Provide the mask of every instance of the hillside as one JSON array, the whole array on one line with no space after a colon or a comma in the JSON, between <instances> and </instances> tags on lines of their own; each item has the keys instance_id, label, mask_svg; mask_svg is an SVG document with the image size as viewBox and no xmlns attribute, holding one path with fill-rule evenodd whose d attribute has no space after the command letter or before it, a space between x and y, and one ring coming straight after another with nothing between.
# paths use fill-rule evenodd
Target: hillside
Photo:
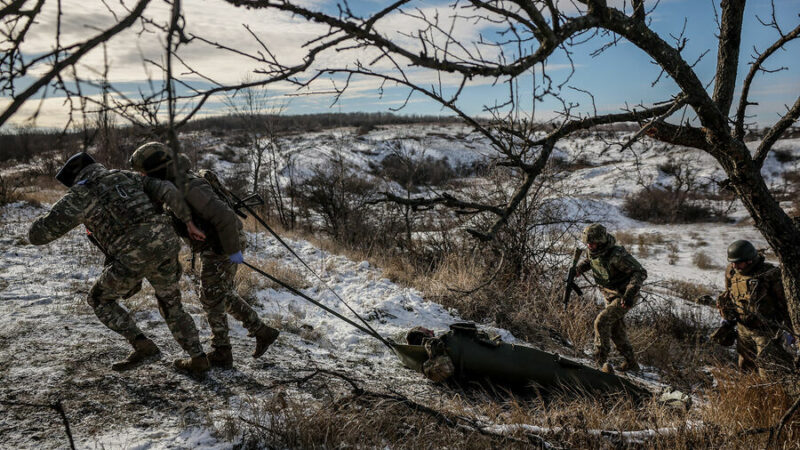
<instances>
[{"instance_id":1,"label":"hillside","mask_svg":"<svg viewBox=\"0 0 800 450\"><path fill-rule=\"evenodd\" d=\"M564 220L531 228L544 262L551 289L556 289L583 225L602 221L645 267L649 275L643 298L632 314L634 347L642 354L643 371L630 377L657 393L671 386L692 395L694 406L687 412L674 412L656 404L640 408L620 402L517 400L433 382L406 368L382 344L250 271L240 274L240 291L264 318L283 331L278 340L259 361L249 357L253 340L231 319L235 370L215 370L201 383L174 372L169 363L181 353L159 315L150 286L124 303L148 335L153 336L166 355L160 362L122 374L108 370L108 364L129 352L123 340L97 322L84 297L102 267L102 255L85 239L81 226L50 245L37 247L27 243L27 228L60 194L56 187L20 186L21 199L0 208L0 368L4 406L0 406L0 440L19 448L66 448L63 426L56 410L10 403L63 403L78 448L222 448L295 447L352 445L362 432L365 446L415 447L427 441L427 435L449 429L453 445L545 445L531 437L541 435L554 446L645 445L652 440L681 447L700 444L711 429L740 419L734 413L713 423L720 400L717 390L732 376L733 350L714 348L704 337L719 321L715 307L694 302L699 295L721 292L727 245L738 239L749 239L761 248L767 246L741 206L717 187L725 177L714 161L685 148L668 147L645 140L622 152L608 142L623 141L630 133L602 132L566 140L558 144L546 183L531 202L531 218L541 211ZM543 348L591 364L586 320L599 310L599 293L582 281L588 293L551 321L521 325L522 319L500 314L481 316L481 308L462 310L457 287L479 285L483 278L463 280L403 276L402 262L338 242L325 215L298 199L303 225L288 233L287 242L339 294L382 335L401 341L406 331L417 324L442 332L456 321L476 320L506 341ZM367 132L346 128L279 136L261 184L277 186L288 196L296 186L343 168L352 178L369 181L368 195L434 196L445 190L473 196L503 195L514 187L508 178L492 178L493 156L487 140L456 124L381 125ZM249 221L247 259L332 308L345 311L337 299L271 236ZM250 185L252 164L247 147L229 136L195 131L181 136L190 156L202 167L211 168L244 190ZM472 245L463 229L483 224L479 219L435 210L422 212L411 234L415 251L426 255L446 237L453 247ZM768 180L792 208L800 172L800 139L781 140L763 168ZM700 220L687 221L683 215L659 224L629 217L637 206L653 200L666 211L678 195L700 211ZM400 398L478 420L483 428L451 429L414 409L407 413ZM182 282L184 301L206 343L210 332L199 304L197 280L187 261ZM668 356L656 342L667 321L691 337L670 340L698 348L689 362L682 350ZM347 403L355 388L397 396L390 402ZM425 174L404 185L400 162L411 162ZM757 418L770 424L784 409L778 400ZM394 429L371 414L409 418L409 423ZM354 419L366 415L364 424L348 422L352 436L337 429L336 418ZM31 164L4 166L5 176L31 172ZM718 441L746 449L751 442L723 434ZM365 222L374 225L376 207L364 204ZM625 411L614 418L588 411L603 409ZM668 193L654 198L641 195L642 189ZM500 291L480 294L502 304Z\"/></svg>"}]
</instances>

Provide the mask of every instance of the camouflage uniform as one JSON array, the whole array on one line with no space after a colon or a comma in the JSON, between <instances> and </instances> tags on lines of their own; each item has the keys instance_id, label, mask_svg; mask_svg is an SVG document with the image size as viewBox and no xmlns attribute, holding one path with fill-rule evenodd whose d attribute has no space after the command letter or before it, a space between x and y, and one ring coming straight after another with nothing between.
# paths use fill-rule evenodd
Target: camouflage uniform
<instances>
[{"instance_id":1,"label":"camouflage uniform","mask_svg":"<svg viewBox=\"0 0 800 450\"><path fill-rule=\"evenodd\" d=\"M270 329L259 317L252 307L237 294L234 282L238 266L229 260L229 255L242 251L246 245L246 239L241 222L229 204L218 195L206 179L192 172L186 172L186 189L185 200L191 208L194 222L206 233L207 239L203 242L191 240L192 251L200 254L202 265L201 279L202 291L201 299L212 333L212 347L230 347L229 333L226 312L242 323L250 336L256 336L265 329Z\"/></svg>"},{"instance_id":2,"label":"camouflage uniform","mask_svg":"<svg viewBox=\"0 0 800 450\"><path fill-rule=\"evenodd\" d=\"M642 284L647 277L647 273L640 263L621 246L616 245L614 236L606 235L604 244L588 254L590 255L577 266L578 274L591 270L594 279L601 289L607 306L599 313L594 322L594 332L595 358L599 364L604 363L610 350L610 342L613 341L616 348L629 364L635 365L634 351L627 337L624 316L634 305Z\"/></svg>"},{"instance_id":3,"label":"camouflage uniform","mask_svg":"<svg viewBox=\"0 0 800 450\"><path fill-rule=\"evenodd\" d=\"M37 219L30 228L29 239L32 244L41 245L49 243L82 223L89 229L107 254L110 261L90 290L87 301L101 322L127 339L133 345L135 340L143 335L131 316L117 301L145 277L155 290L160 312L177 342L192 356L203 354L195 324L189 315L183 310L178 283L181 273L178 257L180 242L166 218L153 202L167 203L185 220L191 220L190 212L173 185L159 180L146 178L131 172L108 170L98 163L84 168L77 176L77 181L46 215Z\"/></svg>"},{"instance_id":4,"label":"camouflage uniform","mask_svg":"<svg viewBox=\"0 0 800 450\"><path fill-rule=\"evenodd\" d=\"M757 367L761 376L765 378L768 374L791 367L791 355L781 346L782 328L788 328L789 316L782 281L780 268L765 262L763 256L759 256L748 269L737 271L731 263L726 270L725 279L725 290L718 299L718 306L723 317L730 321L736 321L738 362L741 369L745 370Z\"/></svg>"}]
</instances>

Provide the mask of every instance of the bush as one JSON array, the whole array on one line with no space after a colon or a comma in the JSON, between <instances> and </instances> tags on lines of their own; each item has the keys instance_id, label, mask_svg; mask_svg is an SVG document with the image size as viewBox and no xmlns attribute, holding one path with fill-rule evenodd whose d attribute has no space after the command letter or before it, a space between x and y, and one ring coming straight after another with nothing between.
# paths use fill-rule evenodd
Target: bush
<instances>
[{"instance_id":1,"label":"bush","mask_svg":"<svg viewBox=\"0 0 800 450\"><path fill-rule=\"evenodd\" d=\"M697 204L686 196L675 192L669 189L645 188L625 199L622 209L628 217L638 220L661 224L680 223L713 222L725 221L729 219L709 206Z\"/></svg>"},{"instance_id":2,"label":"bush","mask_svg":"<svg viewBox=\"0 0 800 450\"><path fill-rule=\"evenodd\" d=\"M677 279L666 280L666 287L672 291L676 296L682 299L693 302L698 302L702 304L711 305L704 300L715 293L714 289L706 285Z\"/></svg>"},{"instance_id":3,"label":"bush","mask_svg":"<svg viewBox=\"0 0 800 450\"><path fill-rule=\"evenodd\" d=\"M0 206L17 201L18 201L20 197L18 191L22 184L21 179L12 177L4 176L0 173Z\"/></svg>"},{"instance_id":4,"label":"bush","mask_svg":"<svg viewBox=\"0 0 800 450\"><path fill-rule=\"evenodd\" d=\"M695 254L693 258L693 262L697 267L701 269L708 270L720 269L722 268L714 263L710 256L708 256L705 252L701 251Z\"/></svg>"}]
</instances>

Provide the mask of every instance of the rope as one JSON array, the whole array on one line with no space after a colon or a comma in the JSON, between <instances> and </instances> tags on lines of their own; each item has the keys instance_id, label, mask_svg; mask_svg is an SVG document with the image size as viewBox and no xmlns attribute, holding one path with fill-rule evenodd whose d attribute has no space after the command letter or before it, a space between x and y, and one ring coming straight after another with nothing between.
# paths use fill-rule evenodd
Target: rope
<instances>
[{"instance_id":1,"label":"rope","mask_svg":"<svg viewBox=\"0 0 800 450\"><path fill-rule=\"evenodd\" d=\"M366 328L370 330L370 334L379 339L385 344L391 348L391 346L379 333L370 326L368 322L359 315L356 311L351 308L349 304L324 281L295 251L248 205L240 200L235 194L229 192L238 205L242 206L273 236L296 258L312 273L316 276L316 278L346 306L348 310L354 314L363 324ZM286 285L276 281L279 284ZM319 303L315 302L315 304L320 305Z\"/></svg>"},{"instance_id":2,"label":"rope","mask_svg":"<svg viewBox=\"0 0 800 450\"><path fill-rule=\"evenodd\" d=\"M379 340L388 347L393 350L394 346L371 328L368 329L364 327L325 305L301 292L283 281L256 267L246 261L242 263L249 268L288 290L294 294L304 299L326 311L363 332Z\"/></svg>"}]
</instances>

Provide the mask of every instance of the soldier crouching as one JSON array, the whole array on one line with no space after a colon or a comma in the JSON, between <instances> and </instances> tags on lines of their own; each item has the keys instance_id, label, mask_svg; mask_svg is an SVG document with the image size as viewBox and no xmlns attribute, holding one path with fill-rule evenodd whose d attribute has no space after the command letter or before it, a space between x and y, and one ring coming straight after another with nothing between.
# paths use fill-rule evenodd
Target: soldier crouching
<instances>
[{"instance_id":1,"label":"soldier crouching","mask_svg":"<svg viewBox=\"0 0 800 450\"><path fill-rule=\"evenodd\" d=\"M727 251L729 264L725 274L725 291L718 297L718 307L724 320L723 329L731 329L735 326L736 348L738 355L738 364L741 370L757 369L761 378L793 368L792 357L783 347L782 342L785 337L784 330L790 330L790 322L780 269L764 260L750 241L740 240L730 244Z\"/></svg>"},{"instance_id":2,"label":"soldier crouching","mask_svg":"<svg viewBox=\"0 0 800 450\"><path fill-rule=\"evenodd\" d=\"M117 301L146 278L154 288L160 311L175 339L196 363L199 374L209 369L209 363L199 341L198 332L192 319L183 309L178 283L181 273L178 257L180 242L166 218L156 206L156 202L166 202L173 206L188 223L191 218L188 207L181 201L176 189L167 183L150 180L131 172L108 170L85 153L79 153L68 160L56 178L70 189L51 209L48 214L37 219L29 229L29 241L35 245L48 244L83 222L107 255L108 261L102 273L90 290L87 301L100 321L110 329L122 335L135 349L125 360L112 364L114 370L127 370L160 357L160 350L138 327L129 313Z\"/></svg>"},{"instance_id":3,"label":"soldier crouching","mask_svg":"<svg viewBox=\"0 0 800 450\"><path fill-rule=\"evenodd\" d=\"M594 343L595 347L594 360L606 373L614 370L607 361L611 341L625 360L619 367L620 371L639 370L633 348L628 339L624 319L625 314L634 306L643 282L647 277L647 273L640 263L621 246L616 245L616 239L600 224L593 224L586 227L583 232L583 240L587 247L589 256L577 266L577 274L591 270L594 280L600 287L606 302L606 307L599 313L594 322Z\"/></svg>"}]
</instances>

